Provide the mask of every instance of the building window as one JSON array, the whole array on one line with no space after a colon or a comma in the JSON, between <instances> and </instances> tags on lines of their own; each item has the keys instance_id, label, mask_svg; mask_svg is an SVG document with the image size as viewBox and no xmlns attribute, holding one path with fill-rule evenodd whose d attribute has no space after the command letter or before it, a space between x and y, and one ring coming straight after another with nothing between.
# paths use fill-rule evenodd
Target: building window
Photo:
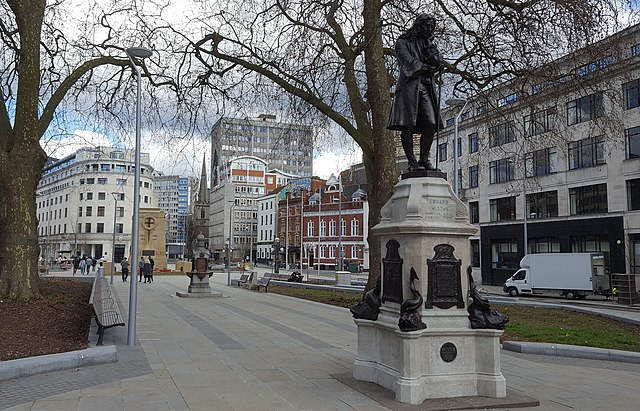
<instances>
[{"instance_id":1,"label":"building window","mask_svg":"<svg viewBox=\"0 0 640 411\"><path fill-rule=\"evenodd\" d=\"M526 177L542 176L556 172L557 156L555 149L548 148L528 153L525 156L525 165Z\"/></svg>"},{"instance_id":2,"label":"building window","mask_svg":"<svg viewBox=\"0 0 640 411\"><path fill-rule=\"evenodd\" d=\"M539 238L528 238L528 254L541 253L547 253L560 252L560 243L558 238L552 237L543 237Z\"/></svg>"},{"instance_id":3,"label":"building window","mask_svg":"<svg viewBox=\"0 0 640 411\"><path fill-rule=\"evenodd\" d=\"M98 178L97 181L98 184L102 185L106 185L108 183L108 179L106 178Z\"/></svg>"},{"instance_id":4,"label":"building window","mask_svg":"<svg viewBox=\"0 0 640 411\"><path fill-rule=\"evenodd\" d=\"M468 136L468 144L469 154L474 153L478 151L478 135L477 133L473 133Z\"/></svg>"},{"instance_id":5,"label":"building window","mask_svg":"<svg viewBox=\"0 0 640 411\"><path fill-rule=\"evenodd\" d=\"M330 245L329 248L329 258L335 258L336 256L336 252L335 254L336 247L334 245Z\"/></svg>"},{"instance_id":6,"label":"building window","mask_svg":"<svg viewBox=\"0 0 640 411\"><path fill-rule=\"evenodd\" d=\"M472 201L474 202L469 202L469 215L470 223L473 224L478 224L479 222L479 202L477 201Z\"/></svg>"},{"instance_id":7,"label":"building window","mask_svg":"<svg viewBox=\"0 0 640 411\"><path fill-rule=\"evenodd\" d=\"M479 177L478 165L474 165L469 167L469 188L474 188L478 187L478 175Z\"/></svg>"},{"instance_id":8,"label":"building window","mask_svg":"<svg viewBox=\"0 0 640 411\"><path fill-rule=\"evenodd\" d=\"M639 56L640 54L640 43L638 44L636 44L631 47L631 55L634 56Z\"/></svg>"},{"instance_id":9,"label":"building window","mask_svg":"<svg viewBox=\"0 0 640 411\"><path fill-rule=\"evenodd\" d=\"M525 137L529 137L542 134L552 129L552 125L553 117L556 111L555 107L539 111L529 115L524 115L524 127Z\"/></svg>"},{"instance_id":10,"label":"building window","mask_svg":"<svg viewBox=\"0 0 640 411\"><path fill-rule=\"evenodd\" d=\"M491 242L491 259L492 257L491 266L495 269L518 269L520 259L518 254L517 243L516 239L505 239L498 242Z\"/></svg>"},{"instance_id":11,"label":"building window","mask_svg":"<svg viewBox=\"0 0 640 411\"><path fill-rule=\"evenodd\" d=\"M83 216L83 208L81 207L79 207L78 212L78 216L81 217Z\"/></svg>"},{"instance_id":12,"label":"building window","mask_svg":"<svg viewBox=\"0 0 640 411\"><path fill-rule=\"evenodd\" d=\"M91 223L86 223L85 226L85 233L91 233Z\"/></svg>"},{"instance_id":13,"label":"building window","mask_svg":"<svg viewBox=\"0 0 640 411\"><path fill-rule=\"evenodd\" d=\"M514 180L515 176L514 162L510 159L500 159L502 160L490 161L490 184L502 183Z\"/></svg>"},{"instance_id":14,"label":"building window","mask_svg":"<svg viewBox=\"0 0 640 411\"><path fill-rule=\"evenodd\" d=\"M516 204L515 197L507 197L495 199L490 199L490 207L491 221L493 222L515 220L516 210Z\"/></svg>"},{"instance_id":15,"label":"building window","mask_svg":"<svg viewBox=\"0 0 640 411\"><path fill-rule=\"evenodd\" d=\"M352 246L351 247L351 258L354 259L358 259L358 246L354 246L356 245Z\"/></svg>"},{"instance_id":16,"label":"building window","mask_svg":"<svg viewBox=\"0 0 640 411\"><path fill-rule=\"evenodd\" d=\"M490 147L493 147L516 141L514 129L514 125L513 120L505 123L489 128L489 143Z\"/></svg>"},{"instance_id":17,"label":"building window","mask_svg":"<svg viewBox=\"0 0 640 411\"><path fill-rule=\"evenodd\" d=\"M124 159L124 153L115 151L110 153L110 158L113 159L120 160Z\"/></svg>"},{"instance_id":18,"label":"building window","mask_svg":"<svg viewBox=\"0 0 640 411\"><path fill-rule=\"evenodd\" d=\"M98 206L97 211L97 216L100 217L104 217L105 215L105 207L103 206Z\"/></svg>"},{"instance_id":19,"label":"building window","mask_svg":"<svg viewBox=\"0 0 640 411\"><path fill-rule=\"evenodd\" d=\"M558 217L558 196L557 191L548 191L546 192L541 192L529 194L526 195L527 207L527 218L536 219L534 218Z\"/></svg>"},{"instance_id":20,"label":"building window","mask_svg":"<svg viewBox=\"0 0 640 411\"><path fill-rule=\"evenodd\" d=\"M324 245L320 245L319 249L319 257L321 258L325 258L326 256L326 246Z\"/></svg>"},{"instance_id":21,"label":"building window","mask_svg":"<svg viewBox=\"0 0 640 411\"><path fill-rule=\"evenodd\" d=\"M329 223L329 236L336 236L336 222L335 220L331 220Z\"/></svg>"},{"instance_id":22,"label":"building window","mask_svg":"<svg viewBox=\"0 0 640 411\"><path fill-rule=\"evenodd\" d=\"M471 266L474 267L480 267L480 241L478 240L470 240L471 258Z\"/></svg>"},{"instance_id":23,"label":"building window","mask_svg":"<svg viewBox=\"0 0 640 411\"><path fill-rule=\"evenodd\" d=\"M126 185L127 183L127 179L116 179L116 185Z\"/></svg>"},{"instance_id":24,"label":"building window","mask_svg":"<svg viewBox=\"0 0 640 411\"><path fill-rule=\"evenodd\" d=\"M448 120L447 118L445 125L446 123L446 127L450 127L454 125L455 121L455 118L449 118Z\"/></svg>"},{"instance_id":25,"label":"building window","mask_svg":"<svg viewBox=\"0 0 640 411\"><path fill-rule=\"evenodd\" d=\"M640 158L640 127L634 127L625 130L626 139L626 153L627 159Z\"/></svg>"},{"instance_id":26,"label":"building window","mask_svg":"<svg viewBox=\"0 0 640 411\"><path fill-rule=\"evenodd\" d=\"M632 109L640 106L640 80L637 79L630 82L623 84L624 106L626 110Z\"/></svg>"},{"instance_id":27,"label":"building window","mask_svg":"<svg viewBox=\"0 0 640 411\"><path fill-rule=\"evenodd\" d=\"M122 234L123 232L123 223L116 223L115 228L115 232L119 234Z\"/></svg>"},{"instance_id":28,"label":"building window","mask_svg":"<svg viewBox=\"0 0 640 411\"><path fill-rule=\"evenodd\" d=\"M104 223L97 223L96 228L96 232L99 233L104 233Z\"/></svg>"},{"instance_id":29,"label":"building window","mask_svg":"<svg viewBox=\"0 0 640 411\"><path fill-rule=\"evenodd\" d=\"M119 202L120 201L124 201L125 197L125 194L123 193L117 193L116 196Z\"/></svg>"},{"instance_id":30,"label":"building window","mask_svg":"<svg viewBox=\"0 0 640 411\"><path fill-rule=\"evenodd\" d=\"M95 184L95 178L87 178L86 181L87 184Z\"/></svg>"},{"instance_id":31,"label":"building window","mask_svg":"<svg viewBox=\"0 0 640 411\"><path fill-rule=\"evenodd\" d=\"M570 236L571 252L578 253L602 252L604 254L605 268L605 272L609 272L610 250L608 235L588 235L586 236Z\"/></svg>"},{"instance_id":32,"label":"building window","mask_svg":"<svg viewBox=\"0 0 640 411\"><path fill-rule=\"evenodd\" d=\"M81 223L77 223L77 233L81 233L82 224Z\"/></svg>"},{"instance_id":33,"label":"building window","mask_svg":"<svg viewBox=\"0 0 640 411\"><path fill-rule=\"evenodd\" d=\"M320 223L320 231L319 235L323 237L327 235L326 232L326 221L322 220Z\"/></svg>"},{"instance_id":34,"label":"building window","mask_svg":"<svg viewBox=\"0 0 640 411\"><path fill-rule=\"evenodd\" d=\"M627 180L626 184L627 186L627 194L628 210L640 210L640 177L639 179Z\"/></svg>"},{"instance_id":35,"label":"building window","mask_svg":"<svg viewBox=\"0 0 640 411\"><path fill-rule=\"evenodd\" d=\"M92 216L92 208L91 206L87 206L86 209L86 214L85 212L86 217L88 217Z\"/></svg>"},{"instance_id":36,"label":"building window","mask_svg":"<svg viewBox=\"0 0 640 411\"><path fill-rule=\"evenodd\" d=\"M599 184L597 185L586 186L569 189L570 209L570 215L578 215L602 213L608 213L607 198L607 188L606 184Z\"/></svg>"},{"instance_id":37,"label":"building window","mask_svg":"<svg viewBox=\"0 0 640 411\"><path fill-rule=\"evenodd\" d=\"M93 194L92 192L88 192L87 194L86 192L86 200L93 200Z\"/></svg>"},{"instance_id":38,"label":"building window","mask_svg":"<svg viewBox=\"0 0 640 411\"><path fill-rule=\"evenodd\" d=\"M462 169L460 168L458 168L457 173L457 187L458 191L462 190Z\"/></svg>"},{"instance_id":39,"label":"building window","mask_svg":"<svg viewBox=\"0 0 640 411\"><path fill-rule=\"evenodd\" d=\"M569 143L569 169L577 169L590 167L605 163L604 144L604 139L600 136Z\"/></svg>"},{"instance_id":40,"label":"building window","mask_svg":"<svg viewBox=\"0 0 640 411\"><path fill-rule=\"evenodd\" d=\"M443 143L438 146L439 160L440 161L446 161L447 159L447 143Z\"/></svg>"},{"instance_id":41,"label":"building window","mask_svg":"<svg viewBox=\"0 0 640 411\"><path fill-rule=\"evenodd\" d=\"M308 223L307 221L307 237L312 237L316 234L313 233L313 221L309 221Z\"/></svg>"},{"instance_id":42,"label":"building window","mask_svg":"<svg viewBox=\"0 0 640 411\"><path fill-rule=\"evenodd\" d=\"M601 93L596 93L574 100L570 101L566 103L567 113L567 124L572 125L592 120L601 117L603 113L603 98Z\"/></svg>"},{"instance_id":43,"label":"building window","mask_svg":"<svg viewBox=\"0 0 640 411\"><path fill-rule=\"evenodd\" d=\"M340 236L346 236L347 234L346 225L346 221L343 219L341 219L340 224Z\"/></svg>"},{"instance_id":44,"label":"building window","mask_svg":"<svg viewBox=\"0 0 640 411\"><path fill-rule=\"evenodd\" d=\"M461 157L462 155L462 139L459 137L457 140L457 153L456 153L458 157Z\"/></svg>"},{"instance_id":45,"label":"building window","mask_svg":"<svg viewBox=\"0 0 640 411\"><path fill-rule=\"evenodd\" d=\"M98 195L98 200L105 200L106 198L106 193L102 192L99 192Z\"/></svg>"},{"instance_id":46,"label":"building window","mask_svg":"<svg viewBox=\"0 0 640 411\"><path fill-rule=\"evenodd\" d=\"M513 93L511 94L506 96L502 98L497 99L496 101L497 107L502 107L506 105L511 104L517 101L518 97L517 93Z\"/></svg>"}]
</instances>

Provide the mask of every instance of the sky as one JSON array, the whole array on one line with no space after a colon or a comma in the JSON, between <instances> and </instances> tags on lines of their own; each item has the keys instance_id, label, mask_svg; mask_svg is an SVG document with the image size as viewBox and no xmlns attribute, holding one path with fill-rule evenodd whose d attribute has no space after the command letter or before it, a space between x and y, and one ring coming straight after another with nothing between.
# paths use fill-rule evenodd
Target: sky
<instances>
[{"instance_id":1,"label":"sky","mask_svg":"<svg viewBox=\"0 0 640 411\"><path fill-rule=\"evenodd\" d=\"M151 164L154 168L166 175L174 175L199 177L201 172L203 153L205 153L208 168L210 163L210 149L208 142L193 140L177 141L170 149L160 144L153 144L149 138L145 138L144 131L141 131L141 138L142 152L149 153ZM323 178L328 178L332 173L336 175L354 164L361 162L361 152L359 148L349 147L345 149L343 144L338 147L324 147L320 150L315 150L313 166L314 175ZM112 141L107 135L85 130L78 129L66 136L59 139L51 140L43 143L45 150L50 157L62 158L73 153L83 147L112 146Z\"/></svg>"}]
</instances>

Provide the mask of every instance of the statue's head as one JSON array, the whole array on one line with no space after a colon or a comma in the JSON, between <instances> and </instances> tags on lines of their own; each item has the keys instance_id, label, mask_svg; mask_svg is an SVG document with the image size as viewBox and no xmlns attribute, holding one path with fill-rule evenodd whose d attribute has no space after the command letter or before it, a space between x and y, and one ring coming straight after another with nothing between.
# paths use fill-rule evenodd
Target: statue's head
<instances>
[{"instance_id":1,"label":"statue's head","mask_svg":"<svg viewBox=\"0 0 640 411\"><path fill-rule=\"evenodd\" d=\"M436 20L433 16L428 14L422 13L417 16L414 22L413 27L417 32L426 37L431 37L435 30L436 24Z\"/></svg>"}]
</instances>

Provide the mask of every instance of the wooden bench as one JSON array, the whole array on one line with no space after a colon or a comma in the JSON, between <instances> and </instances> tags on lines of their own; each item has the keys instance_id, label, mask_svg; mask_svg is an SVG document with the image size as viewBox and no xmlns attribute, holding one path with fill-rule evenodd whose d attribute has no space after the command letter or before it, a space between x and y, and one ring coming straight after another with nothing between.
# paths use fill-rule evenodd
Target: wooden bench
<instances>
[{"instance_id":1,"label":"wooden bench","mask_svg":"<svg viewBox=\"0 0 640 411\"><path fill-rule=\"evenodd\" d=\"M97 343L98 346L103 345L104 330L116 326L124 326L125 324L120 313L118 304L113 293L113 291L108 281L104 276L96 275L93 285L89 303L92 307L95 315L95 319L98 326L98 333L99 337Z\"/></svg>"},{"instance_id":2,"label":"wooden bench","mask_svg":"<svg viewBox=\"0 0 640 411\"><path fill-rule=\"evenodd\" d=\"M263 276L264 277L260 278L256 284L257 286L257 290L260 291L262 287L263 288L266 293L271 277Z\"/></svg>"},{"instance_id":3,"label":"wooden bench","mask_svg":"<svg viewBox=\"0 0 640 411\"><path fill-rule=\"evenodd\" d=\"M238 287L242 285L248 283L246 282L250 280L250 275L248 274L242 274L239 279L237 279L231 280L231 285L238 286Z\"/></svg>"}]
</instances>

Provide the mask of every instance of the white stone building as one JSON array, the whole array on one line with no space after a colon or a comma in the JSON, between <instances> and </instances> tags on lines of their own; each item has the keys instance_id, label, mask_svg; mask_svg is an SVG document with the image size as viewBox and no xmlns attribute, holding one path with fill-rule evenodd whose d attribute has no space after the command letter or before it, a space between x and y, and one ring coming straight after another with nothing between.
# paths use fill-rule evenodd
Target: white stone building
<instances>
[{"instance_id":1,"label":"white stone building","mask_svg":"<svg viewBox=\"0 0 640 411\"><path fill-rule=\"evenodd\" d=\"M514 272L525 253L553 252L603 252L608 273L640 273L640 26L635 26L540 68L534 75L510 81L482 95L470 96L468 104L461 112L457 145L454 141L454 119L459 108L450 107L442 114L447 126L440 134L439 146L432 149L432 156L437 155L438 167L447 173L449 182L454 182L454 146L458 149L459 196L469 207L471 223L478 226L478 234L471 239L471 259L475 276L487 284L499 285Z\"/></svg>"},{"instance_id":2,"label":"white stone building","mask_svg":"<svg viewBox=\"0 0 640 411\"><path fill-rule=\"evenodd\" d=\"M36 194L38 225L38 238L41 248L41 258L49 260L61 256L69 258L76 254L91 256L97 258L103 257L117 262L130 253L133 209L134 151L108 147L97 147L93 148L83 148L62 159L50 161L44 169ZM149 162L149 153L141 153L140 208L156 207L153 190L152 167ZM113 240L115 228L115 244Z\"/></svg>"}]
</instances>

